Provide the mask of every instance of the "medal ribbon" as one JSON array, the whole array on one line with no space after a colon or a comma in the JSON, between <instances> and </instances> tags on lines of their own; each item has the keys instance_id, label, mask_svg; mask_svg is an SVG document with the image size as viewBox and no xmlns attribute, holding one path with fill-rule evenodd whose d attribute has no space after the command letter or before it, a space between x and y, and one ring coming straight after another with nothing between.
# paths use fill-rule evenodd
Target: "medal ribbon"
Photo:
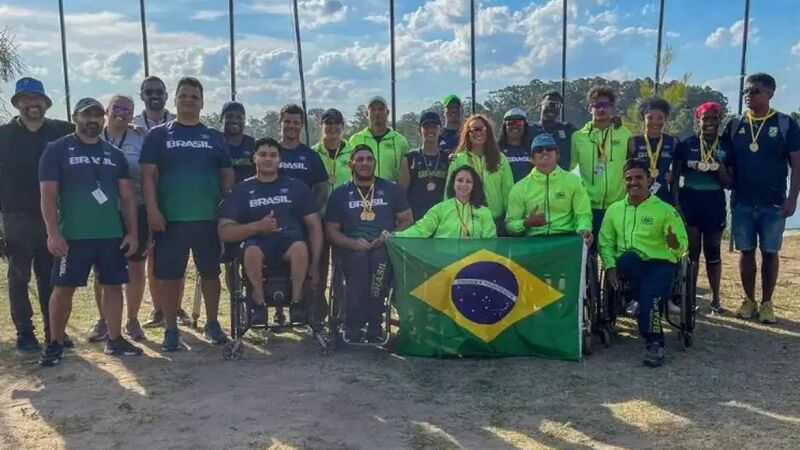
<instances>
[{"instance_id":1,"label":"medal ribbon","mask_svg":"<svg viewBox=\"0 0 800 450\"><path fill-rule=\"evenodd\" d=\"M362 201L362 213L367 213L372 212L373 204L372 204L374 197L374 189L375 185L373 181L366 195L362 194L360 188L356 185L356 190L360 197Z\"/></svg>"},{"instance_id":2,"label":"medal ribbon","mask_svg":"<svg viewBox=\"0 0 800 450\"><path fill-rule=\"evenodd\" d=\"M771 117L776 114L775 110L770 109L769 113L765 116L761 118L753 118L751 110L746 113L750 127L750 132L751 136L752 144L757 144L757 140L767 120ZM761 122L756 132L754 134L754 128L753 121L757 122Z\"/></svg>"},{"instance_id":3,"label":"medal ribbon","mask_svg":"<svg viewBox=\"0 0 800 450\"><path fill-rule=\"evenodd\" d=\"M715 162L714 157L719 144L719 136L716 137L713 143L709 149L706 144L705 139L700 135L700 141L701 161L709 164Z\"/></svg>"},{"instance_id":4,"label":"medal ribbon","mask_svg":"<svg viewBox=\"0 0 800 450\"><path fill-rule=\"evenodd\" d=\"M599 131L601 137L599 141L593 141L597 147L597 155L600 160L604 160L607 154L608 145L611 138L611 125L607 128Z\"/></svg>"},{"instance_id":5,"label":"medal ribbon","mask_svg":"<svg viewBox=\"0 0 800 450\"><path fill-rule=\"evenodd\" d=\"M646 149L648 156L651 171L654 170L658 170L658 161L663 145L663 132L660 136L654 152L650 143L650 138L644 133L643 137L645 142Z\"/></svg>"},{"instance_id":6,"label":"medal ribbon","mask_svg":"<svg viewBox=\"0 0 800 450\"><path fill-rule=\"evenodd\" d=\"M467 210L467 206L463 204L460 210L459 207L460 201L454 197L454 204L455 210L461 226L461 237L469 237L469 227L466 221L462 216L464 211ZM470 203L468 207L469 209L470 223L472 220L472 206Z\"/></svg>"},{"instance_id":7,"label":"medal ribbon","mask_svg":"<svg viewBox=\"0 0 800 450\"><path fill-rule=\"evenodd\" d=\"M420 151L425 168L428 172L428 176L427 179L429 183L432 182L433 176L433 171L439 167L441 152L437 150L437 154L436 161L433 167L433 170L429 167L427 154L426 156L424 152Z\"/></svg>"}]
</instances>

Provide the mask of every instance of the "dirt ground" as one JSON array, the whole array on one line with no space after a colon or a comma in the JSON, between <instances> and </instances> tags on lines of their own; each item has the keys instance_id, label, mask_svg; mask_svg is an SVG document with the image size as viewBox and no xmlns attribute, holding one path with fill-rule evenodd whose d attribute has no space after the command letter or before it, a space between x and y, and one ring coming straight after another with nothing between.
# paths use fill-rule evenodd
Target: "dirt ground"
<instances>
[{"instance_id":1,"label":"dirt ground","mask_svg":"<svg viewBox=\"0 0 800 450\"><path fill-rule=\"evenodd\" d=\"M149 330L145 357L121 360L103 355L101 346L84 342L95 313L89 289L80 290L68 331L79 343L55 369L36 366L36 355L18 355L13 348L13 329L5 304L0 315L0 448L139 449L261 448L280 449L357 449L632 448L689 448L788 449L800 446L800 318L800 236L787 239L775 302L780 321L775 327L736 319L730 314L700 317L693 348L682 352L673 332L668 337L668 364L659 370L641 367L642 342L630 334L633 324L626 320L613 345L578 363L531 358L446 360L407 358L379 349L346 349L323 358L312 340L304 333L271 334L266 345L259 339L250 339L241 362L223 362L220 348L205 343L197 332L183 328L184 341L192 350L166 355L157 350L162 332ZM724 253L723 305L734 310L741 299L735 253ZM145 304L141 318L151 309ZM7 298L2 284L0 298Z\"/></svg>"}]
</instances>

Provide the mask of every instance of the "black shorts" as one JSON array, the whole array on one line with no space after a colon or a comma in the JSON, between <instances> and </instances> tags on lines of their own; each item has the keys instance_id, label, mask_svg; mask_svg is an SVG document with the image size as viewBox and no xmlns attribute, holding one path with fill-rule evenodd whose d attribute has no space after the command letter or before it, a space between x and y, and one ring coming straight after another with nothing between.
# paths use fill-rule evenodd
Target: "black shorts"
<instances>
[{"instance_id":1,"label":"black shorts","mask_svg":"<svg viewBox=\"0 0 800 450\"><path fill-rule=\"evenodd\" d=\"M135 254L128 258L129 260L138 262L146 260L146 255L152 244L152 233L150 232L148 223L146 209L144 205L140 205L137 209L137 215L138 247ZM123 216L120 214L124 232L127 234L126 224Z\"/></svg>"},{"instance_id":2,"label":"black shorts","mask_svg":"<svg viewBox=\"0 0 800 450\"><path fill-rule=\"evenodd\" d=\"M165 231L154 234L154 273L156 278L166 280L176 280L184 277L187 265L190 249L193 255L194 262L202 279L218 278L220 273L220 256L221 250L220 243L217 233L217 221L212 220L208 221L180 222L168 222Z\"/></svg>"},{"instance_id":3,"label":"black shorts","mask_svg":"<svg viewBox=\"0 0 800 450\"><path fill-rule=\"evenodd\" d=\"M128 262L120 247L122 238L109 238L107 239L89 239L67 240L68 250L67 256L63 258L55 258L51 276L51 283L55 286L66 286L73 287L86 286L91 269L96 266L98 281L103 285L120 285L128 283L129 279L128 270Z\"/></svg>"},{"instance_id":4,"label":"black shorts","mask_svg":"<svg viewBox=\"0 0 800 450\"><path fill-rule=\"evenodd\" d=\"M246 240L242 245L242 249L246 250L249 246L257 246L261 251L264 256L265 265L274 266L279 266L284 262L284 257L291 246L296 242L305 242L302 238L283 236L268 236L264 237L254 237Z\"/></svg>"},{"instance_id":5,"label":"black shorts","mask_svg":"<svg viewBox=\"0 0 800 450\"><path fill-rule=\"evenodd\" d=\"M698 228L700 232L708 233L721 231L725 229L727 220L726 199L724 190L699 190L683 188L680 192L679 199L681 207L687 226Z\"/></svg>"}]
</instances>

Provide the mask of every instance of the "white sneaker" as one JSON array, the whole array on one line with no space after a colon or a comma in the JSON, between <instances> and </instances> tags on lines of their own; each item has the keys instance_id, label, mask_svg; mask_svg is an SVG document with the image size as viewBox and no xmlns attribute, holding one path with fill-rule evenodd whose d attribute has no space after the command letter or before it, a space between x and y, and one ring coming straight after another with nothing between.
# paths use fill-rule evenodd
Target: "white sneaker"
<instances>
[{"instance_id":1,"label":"white sneaker","mask_svg":"<svg viewBox=\"0 0 800 450\"><path fill-rule=\"evenodd\" d=\"M634 300L634 301L629 302L625 309L625 311L628 316L635 317L638 315L639 306L638 302Z\"/></svg>"}]
</instances>

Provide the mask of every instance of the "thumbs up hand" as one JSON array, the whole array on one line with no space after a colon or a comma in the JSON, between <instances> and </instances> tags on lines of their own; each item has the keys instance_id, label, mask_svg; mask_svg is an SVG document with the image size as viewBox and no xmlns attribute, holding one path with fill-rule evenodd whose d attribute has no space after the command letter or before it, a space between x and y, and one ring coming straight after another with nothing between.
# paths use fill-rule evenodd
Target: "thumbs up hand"
<instances>
[{"instance_id":1,"label":"thumbs up hand","mask_svg":"<svg viewBox=\"0 0 800 450\"><path fill-rule=\"evenodd\" d=\"M666 242L669 248L674 250L679 248L680 244L678 238L673 231L671 224L667 230L666 238Z\"/></svg>"},{"instance_id":2,"label":"thumbs up hand","mask_svg":"<svg viewBox=\"0 0 800 450\"><path fill-rule=\"evenodd\" d=\"M262 233L272 233L279 232L281 229L278 227L277 220L274 216L274 211L270 211L270 213L259 221L259 231Z\"/></svg>"},{"instance_id":3,"label":"thumbs up hand","mask_svg":"<svg viewBox=\"0 0 800 450\"><path fill-rule=\"evenodd\" d=\"M527 228L542 226L546 224L547 222L545 214L539 210L539 206L536 205L525 220L523 225Z\"/></svg>"}]
</instances>

